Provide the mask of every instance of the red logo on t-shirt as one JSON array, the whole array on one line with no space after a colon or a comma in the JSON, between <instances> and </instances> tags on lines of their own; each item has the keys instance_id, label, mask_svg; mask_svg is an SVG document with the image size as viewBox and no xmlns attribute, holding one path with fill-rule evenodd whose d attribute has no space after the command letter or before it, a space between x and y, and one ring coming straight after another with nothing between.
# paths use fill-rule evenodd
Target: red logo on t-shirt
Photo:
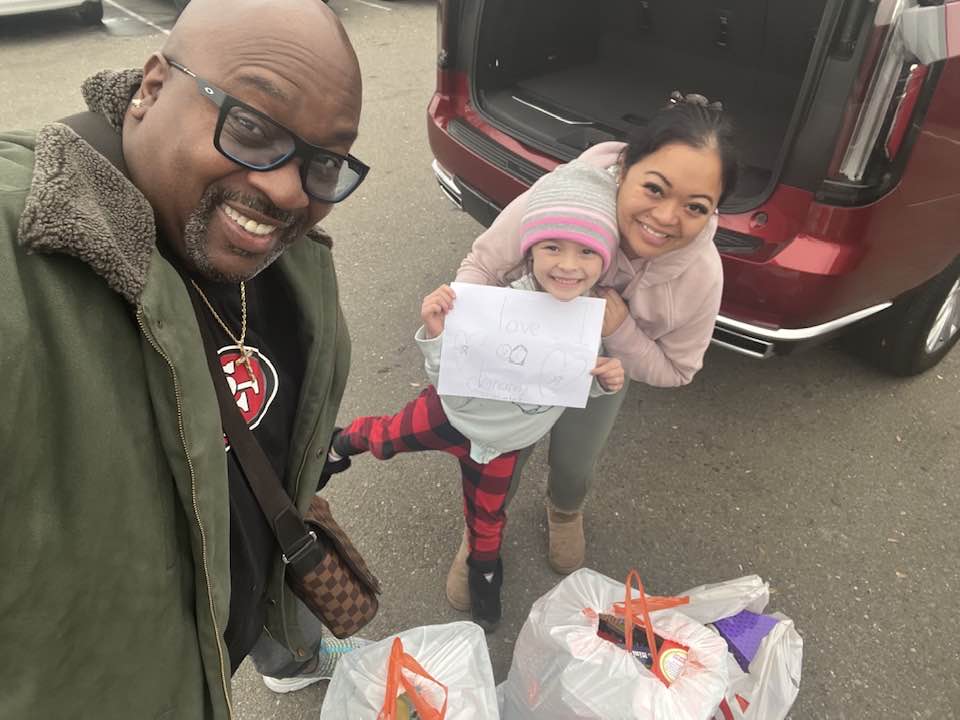
<instances>
[{"instance_id":1,"label":"red logo on t-shirt","mask_svg":"<svg viewBox=\"0 0 960 720\"><path fill-rule=\"evenodd\" d=\"M242 357L240 350L236 345L222 347L218 352L220 363L231 391L242 415L251 429L255 429L263 419L276 395L278 386L278 375L272 363L257 348L246 346L249 356L249 366L241 361Z\"/></svg>"}]
</instances>

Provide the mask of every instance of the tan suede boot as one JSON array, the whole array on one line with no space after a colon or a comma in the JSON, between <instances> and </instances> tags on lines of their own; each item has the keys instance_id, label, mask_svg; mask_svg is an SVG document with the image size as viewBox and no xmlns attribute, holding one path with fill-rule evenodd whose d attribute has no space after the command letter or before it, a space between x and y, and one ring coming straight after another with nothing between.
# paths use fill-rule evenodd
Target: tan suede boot
<instances>
[{"instance_id":1,"label":"tan suede boot","mask_svg":"<svg viewBox=\"0 0 960 720\"><path fill-rule=\"evenodd\" d=\"M548 498L546 505L548 525L549 543L549 563L553 570L560 574L568 574L581 567L585 558L585 540L583 530L583 513L578 511L573 513L563 512L555 508Z\"/></svg>"},{"instance_id":2,"label":"tan suede boot","mask_svg":"<svg viewBox=\"0 0 960 720\"><path fill-rule=\"evenodd\" d=\"M465 526L460 546L448 572L446 583L446 596L450 605L456 610L464 612L471 610L470 595L468 577L469 577L467 561L469 554L468 532Z\"/></svg>"}]
</instances>

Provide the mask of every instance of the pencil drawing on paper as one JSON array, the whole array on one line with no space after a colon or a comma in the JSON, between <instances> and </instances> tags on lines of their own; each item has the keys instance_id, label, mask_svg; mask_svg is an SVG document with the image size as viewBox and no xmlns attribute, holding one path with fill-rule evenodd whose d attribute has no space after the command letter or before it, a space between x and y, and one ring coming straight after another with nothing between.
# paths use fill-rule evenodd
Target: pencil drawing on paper
<instances>
[{"instance_id":1,"label":"pencil drawing on paper","mask_svg":"<svg viewBox=\"0 0 960 720\"><path fill-rule=\"evenodd\" d=\"M547 397L562 389L572 382L584 376L587 372L587 362L582 358L559 349L554 349L547 354L541 367L539 378L539 389L542 397Z\"/></svg>"},{"instance_id":2,"label":"pencil drawing on paper","mask_svg":"<svg viewBox=\"0 0 960 720\"><path fill-rule=\"evenodd\" d=\"M519 344L514 346L504 343L499 346L497 350L497 356L509 364L524 367L529 352L526 346Z\"/></svg>"}]
</instances>

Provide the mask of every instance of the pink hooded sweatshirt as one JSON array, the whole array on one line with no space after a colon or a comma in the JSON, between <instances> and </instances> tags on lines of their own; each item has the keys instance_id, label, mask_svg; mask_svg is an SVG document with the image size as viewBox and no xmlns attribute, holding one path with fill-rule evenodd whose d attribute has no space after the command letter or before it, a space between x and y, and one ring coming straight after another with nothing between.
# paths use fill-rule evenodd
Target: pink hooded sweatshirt
<instances>
[{"instance_id":1,"label":"pink hooded sweatshirt","mask_svg":"<svg viewBox=\"0 0 960 720\"><path fill-rule=\"evenodd\" d=\"M631 380L661 387L681 386L689 383L703 364L703 357L710 342L721 299L723 274L720 256L713 243L718 221L715 213L699 235L687 246L651 259L641 258L631 261L620 251L598 284L617 289L628 306L630 314L613 333L602 338L607 353L620 359ZM514 278L506 275L521 265L520 226L528 203L529 189L508 205L489 228L477 238L457 274L457 281L479 284L504 285ZM580 159L602 168L616 166L623 143L607 142L593 146L581 155Z\"/></svg>"}]
</instances>

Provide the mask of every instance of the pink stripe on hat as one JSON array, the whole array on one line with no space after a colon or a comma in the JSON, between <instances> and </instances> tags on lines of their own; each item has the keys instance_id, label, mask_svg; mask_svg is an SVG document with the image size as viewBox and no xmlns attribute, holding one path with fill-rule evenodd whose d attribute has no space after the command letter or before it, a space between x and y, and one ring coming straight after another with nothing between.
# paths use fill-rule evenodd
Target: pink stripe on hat
<instances>
[{"instance_id":1,"label":"pink stripe on hat","mask_svg":"<svg viewBox=\"0 0 960 720\"><path fill-rule=\"evenodd\" d=\"M604 272L611 265L619 245L619 232L617 227L616 202L617 189L614 177L605 171L578 160L560 166L537 181L530 192L527 208L521 223L520 250L525 255L534 244L550 239L571 241L589 248L601 256Z\"/></svg>"},{"instance_id":2,"label":"pink stripe on hat","mask_svg":"<svg viewBox=\"0 0 960 720\"><path fill-rule=\"evenodd\" d=\"M595 252L601 257L603 264L603 272L607 270L612 260L611 248L618 245L618 235L616 229L606 224L592 222L582 217L559 214L540 215L535 219L529 220L521 226L521 253L526 254L533 245L544 240L568 240L587 247Z\"/></svg>"},{"instance_id":3,"label":"pink stripe on hat","mask_svg":"<svg viewBox=\"0 0 960 720\"><path fill-rule=\"evenodd\" d=\"M551 240L566 240L574 242L592 250L600 256L602 261L602 270L606 271L610 265L611 259L608 247L589 236L567 230L558 231L554 229L545 228L541 230L534 230L525 236L523 246L524 253L539 242Z\"/></svg>"}]
</instances>

